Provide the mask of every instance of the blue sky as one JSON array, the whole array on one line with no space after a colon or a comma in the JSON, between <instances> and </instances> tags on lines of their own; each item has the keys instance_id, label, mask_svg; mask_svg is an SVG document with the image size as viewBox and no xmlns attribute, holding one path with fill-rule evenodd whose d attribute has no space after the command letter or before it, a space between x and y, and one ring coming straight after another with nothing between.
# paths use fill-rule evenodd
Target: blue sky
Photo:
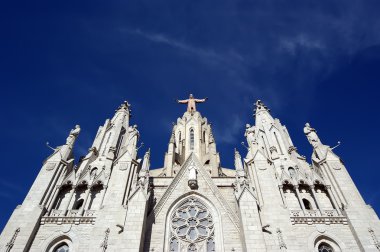
<instances>
[{"instance_id":1,"label":"blue sky","mask_svg":"<svg viewBox=\"0 0 380 252\"><path fill-rule=\"evenodd\" d=\"M0 182L0 231L15 207L21 203L40 169L42 162L51 152L45 145L46 140L53 146L63 144L70 129L76 124L81 124L82 131L75 150L77 158L89 148L98 129L124 99L132 103L132 123L138 124L144 146L139 155L151 146L153 167L161 167L171 131L171 123L185 111L185 106L175 104L174 98L187 98L189 93L201 98L209 97L207 103L199 105L198 110L212 122L218 150L224 167L233 167L233 150L236 146L244 156L246 151L239 143L244 140L244 124L253 123L252 110L254 101L261 99L271 108L273 116L277 117L286 125L299 152L309 158L312 150L302 131L304 123L309 121L317 130L324 143L333 146L339 139L343 144L335 150L342 158L365 200L380 212L379 166L377 162L380 138L377 130L379 123L380 45L380 2L375 0L301 1L246 0L214 1L185 0L181 1L131 1L3 1L0 5L0 74L1 92L0 107L2 118L0 126L1 173Z\"/></svg>"}]
</instances>

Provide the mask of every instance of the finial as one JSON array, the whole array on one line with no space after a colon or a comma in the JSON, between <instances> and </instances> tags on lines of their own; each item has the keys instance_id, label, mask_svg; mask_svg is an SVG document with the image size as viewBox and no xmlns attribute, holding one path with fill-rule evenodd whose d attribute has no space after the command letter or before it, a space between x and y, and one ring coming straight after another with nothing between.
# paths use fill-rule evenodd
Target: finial
<instances>
[{"instance_id":1,"label":"finial","mask_svg":"<svg viewBox=\"0 0 380 252\"><path fill-rule=\"evenodd\" d=\"M129 102L125 100L118 108L116 111L116 112L121 110L125 110L129 112L131 112L131 104L127 103Z\"/></svg>"},{"instance_id":2,"label":"finial","mask_svg":"<svg viewBox=\"0 0 380 252\"><path fill-rule=\"evenodd\" d=\"M269 112L270 112L270 108L269 110L268 108L261 100L257 100L255 104L255 107L254 112L260 111L261 110L265 110Z\"/></svg>"}]
</instances>

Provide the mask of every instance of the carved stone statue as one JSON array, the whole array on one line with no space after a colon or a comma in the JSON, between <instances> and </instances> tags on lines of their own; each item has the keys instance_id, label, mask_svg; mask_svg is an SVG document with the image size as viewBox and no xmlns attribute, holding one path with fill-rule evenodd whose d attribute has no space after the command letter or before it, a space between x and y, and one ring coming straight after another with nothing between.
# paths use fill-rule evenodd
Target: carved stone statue
<instances>
[{"instance_id":1,"label":"carved stone statue","mask_svg":"<svg viewBox=\"0 0 380 252\"><path fill-rule=\"evenodd\" d=\"M79 125L76 125L74 129L71 130L69 135L66 140L66 145L73 145L81 130L81 129Z\"/></svg>"},{"instance_id":2,"label":"carved stone statue","mask_svg":"<svg viewBox=\"0 0 380 252\"><path fill-rule=\"evenodd\" d=\"M148 149L148 150L145 154L143 159L141 169L139 173L139 177L138 182L140 185L144 186L147 181L147 179L149 176L150 157L150 149Z\"/></svg>"},{"instance_id":3,"label":"carved stone statue","mask_svg":"<svg viewBox=\"0 0 380 252\"><path fill-rule=\"evenodd\" d=\"M247 142L249 147L252 148L252 144L253 145L257 143L255 135L255 126L251 126L250 124L246 124L246 129L244 137L245 136L247 140Z\"/></svg>"},{"instance_id":4,"label":"carved stone statue","mask_svg":"<svg viewBox=\"0 0 380 252\"><path fill-rule=\"evenodd\" d=\"M189 170L188 184L191 189L195 189L197 186L197 174L196 167L194 165L190 165Z\"/></svg>"},{"instance_id":5,"label":"carved stone statue","mask_svg":"<svg viewBox=\"0 0 380 252\"><path fill-rule=\"evenodd\" d=\"M136 146L137 144L137 142L139 138L139 131L137 129L137 125L133 125L128 128L128 146Z\"/></svg>"},{"instance_id":6,"label":"carved stone statue","mask_svg":"<svg viewBox=\"0 0 380 252\"><path fill-rule=\"evenodd\" d=\"M244 177L245 175L245 173L240 153L235 149L235 157L234 162L236 173L237 176L240 177Z\"/></svg>"},{"instance_id":7,"label":"carved stone statue","mask_svg":"<svg viewBox=\"0 0 380 252\"><path fill-rule=\"evenodd\" d=\"M307 137L307 138L309 142L314 148L322 144L317 134L315 129L311 127L309 123L306 123L304 128L304 132Z\"/></svg>"},{"instance_id":8,"label":"carved stone statue","mask_svg":"<svg viewBox=\"0 0 380 252\"><path fill-rule=\"evenodd\" d=\"M184 104L188 104L187 108L187 112L188 112L192 113L196 111L196 103L201 103L205 102L208 98L207 97L203 99L198 99L194 98L192 94L190 94L189 99L183 100L176 100L178 104L179 103Z\"/></svg>"}]
</instances>

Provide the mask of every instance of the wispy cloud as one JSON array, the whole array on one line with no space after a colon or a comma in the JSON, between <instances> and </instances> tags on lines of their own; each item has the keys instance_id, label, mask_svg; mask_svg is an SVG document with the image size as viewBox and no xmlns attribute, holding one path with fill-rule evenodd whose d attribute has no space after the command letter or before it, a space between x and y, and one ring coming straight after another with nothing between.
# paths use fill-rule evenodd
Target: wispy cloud
<instances>
[{"instance_id":1,"label":"wispy cloud","mask_svg":"<svg viewBox=\"0 0 380 252\"><path fill-rule=\"evenodd\" d=\"M279 40L280 48L288 52L293 55L297 54L296 53L297 48L311 49L318 50L323 50L327 48L322 44L322 42L315 39L312 39L305 34L300 34L300 35L293 37L282 38Z\"/></svg>"},{"instance_id":2,"label":"wispy cloud","mask_svg":"<svg viewBox=\"0 0 380 252\"><path fill-rule=\"evenodd\" d=\"M163 44L182 51L186 53L194 55L206 61L210 62L214 62L225 63L233 61L243 62L245 58L234 50L225 53L217 52L210 48L205 48L193 46L193 45L182 40L174 38L162 33L155 33L146 31L139 29L130 29L122 28L121 31L127 33L136 35L141 37L152 42Z\"/></svg>"},{"instance_id":3,"label":"wispy cloud","mask_svg":"<svg viewBox=\"0 0 380 252\"><path fill-rule=\"evenodd\" d=\"M238 140L238 138L243 135L242 131L245 124L244 123L242 119L237 115L235 115L228 121L232 122L228 125L226 125L227 127L223 129L218 128L214 128L215 132L215 136L217 143L226 143L231 144L240 142Z\"/></svg>"}]
</instances>

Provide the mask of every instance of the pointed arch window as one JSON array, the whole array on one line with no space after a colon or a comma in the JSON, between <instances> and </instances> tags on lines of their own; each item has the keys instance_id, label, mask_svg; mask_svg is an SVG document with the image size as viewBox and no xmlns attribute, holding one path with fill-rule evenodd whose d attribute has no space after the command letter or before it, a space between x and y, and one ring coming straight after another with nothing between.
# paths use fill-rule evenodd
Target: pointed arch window
<instances>
[{"instance_id":1,"label":"pointed arch window","mask_svg":"<svg viewBox=\"0 0 380 252\"><path fill-rule=\"evenodd\" d=\"M274 133L275 139L278 146L279 150L282 155L284 154L282 150L281 145L280 143L277 135L275 131Z\"/></svg>"},{"instance_id":2,"label":"pointed arch window","mask_svg":"<svg viewBox=\"0 0 380 252\"><path fill-rule=\"evenodd\" d=\"M302 200L306 210L312 210L312 207L310 201L306 200L308 199L303 198Z\"/></svg>"},{"instance_id":3,"label":"pointed arch window","mask_svg":"<svg viewBox=\"0 0 380 252\"><path fill-rule=\"evenodd\" d=\"M295 169L293 167L289 167L288 169L290 177L293 178L295 177Z\"/></svg>"},{"instance_id":4,"label":"pointed arch window","mask_svg":"<svg viewBox=\"0 0 380 252\"><path fill-rule=\"evenodd\" d=\"M171 221L170 225L171 229L170 246L170 251L182 251L184 250L190 252L195 251L199 251L198 249L202 247L207 249L207 252L211 252L215 251L214 232L214 221L210 212L204 204L194 197L191 197L182 203L174 212L171 217Z\"/></svg>"},{"instance_id":5,"label":"pointed arch window","mask_svg":"<svg viewBox=\"0 0 380 252\"><path fill-rule=\"evenodd\" d=\"M192 127L190 130L190 150L194 150L194 130Z\"/></svg>"},{"instance_id":6,"label":"pointed arch window","mask_svg":"<svg viewBox=\"0 0 380 252\"><path fill-rule=\"evenodd\" d=\"M328 244L324 242L322 243L318 246L318 252L334 252L334 249Z\"/></svg>"},{"instance_id":7,"label":"pointed arch window","mask_svg":"<svg viewBox=\"0 0 380 252\"><path fill-rule=\"evenodd\" d=\"M54 249L54 252L69 252L70 250L69 251L69 246L65 243L58 245L57 248Z\"/></svg>"}]
</instances>

